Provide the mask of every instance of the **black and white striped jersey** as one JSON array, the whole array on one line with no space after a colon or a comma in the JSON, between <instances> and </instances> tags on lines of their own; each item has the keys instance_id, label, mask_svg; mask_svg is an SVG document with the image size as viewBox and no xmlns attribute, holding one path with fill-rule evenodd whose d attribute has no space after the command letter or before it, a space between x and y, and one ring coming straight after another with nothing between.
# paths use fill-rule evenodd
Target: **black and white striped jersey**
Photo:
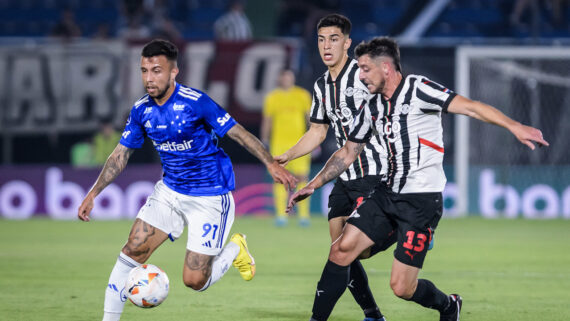
<instances>
[{"instance_id":1,"label":"black and white striped jersey","mask_svg":"<svg viewBox=\"0 0 570 321\"><path fill-rule=\"evenodd\" d=\"M360 143L367 142L374 137L379 137L387 153L387 185L395 193L411 193L442 192L446 182L442 164L444 155L443 134L441 119L442 112L447 112L447 107L456 95L448 89L420 75L409 75L402 80L392 96L388 101L380 95L376 95L370 99L355 120L349 135L349 140Z\"/></svg>"},{"instance_id":2,"label":"black and white striped jersey","mask_svg":"<svg viewBox=\"0 0 570 321\"><path fill-rule=\"evenodd\" d=\"M349 58L334 82L328 70L316 81L314 86L310 116L310 121L316 123L323 123L332 125L336 138L337 148L343 147L347 139L351 124L370 95L367 88L359 79L359 69L356 60ZM387 159L377 137L373 137L366 145L363 151L356 160L345 172L340 175L341 179L345 181L361 178L366 175L382 175L386 173L386 169L382 164Z\"/></svg>"}]
</instances>

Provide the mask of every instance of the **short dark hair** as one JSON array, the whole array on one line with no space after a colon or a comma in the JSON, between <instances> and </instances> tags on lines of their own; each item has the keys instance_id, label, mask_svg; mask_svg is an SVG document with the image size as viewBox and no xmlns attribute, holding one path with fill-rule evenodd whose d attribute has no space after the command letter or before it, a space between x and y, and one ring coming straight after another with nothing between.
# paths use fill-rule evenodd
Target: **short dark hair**
<instances>
[{"instance_id":1,"label":"short dark hair","mask_svg":"<svg viewBox=\"0 0 570 321\"><path fill-rule=\"evenodd\" d=\"M178 55L178 48L172 43L166 40L160 39L155 39L146 44L143 48L141 53L142 57L146 57L147 58L156 56L163 55L170 61L176 62Z\"/></svg>"},{"instance_id":2,"label":"short dark hair","mask_svg":"<svg viewBox=\"0 0 570 321\"><path fill-rule=\"evenodd\" d=\"M340 14L330 14L320 19L317 25L317 30L318 30L324 27L332 27L330 26L338 27L344 35L349 35L351 31L351 24L350 20L346 17Z\"/></svg>"},{"instance_id":3,"label":"short dark hair","mask_svg":"<svg viewBox=\"0 0 570 321\"><path fill-rule=\"evenodd\" d=\"M367 54L372 58L383 56L392 58L393 62L396 67L397 71L402 72L400 61L400 54L399 47L395 40L388 37L376 37L369 41L363 41L359 44L358 44L354 50L354 53L357 58Z\"/></svg>"}]
</instances>

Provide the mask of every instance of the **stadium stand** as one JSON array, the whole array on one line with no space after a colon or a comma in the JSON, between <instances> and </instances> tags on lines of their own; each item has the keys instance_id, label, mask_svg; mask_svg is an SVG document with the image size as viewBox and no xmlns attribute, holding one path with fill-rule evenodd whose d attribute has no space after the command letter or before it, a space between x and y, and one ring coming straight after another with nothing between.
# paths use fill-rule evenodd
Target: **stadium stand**
<instances>
[{"instance_id":1,"label":"stadium stand","mask_svg":"<svg viewBox=\"0 0 570 321\"><path fill-rule=\"evenodd\" d=\"M423 36L429 38L441 37L458 38L491 38L566 37L570 36L569 23L570 9L566 1L539 1L535 11L532 6L524 7L519 14L513 14L517 0L450 0L446 5L444 10L437 15ZM0 37L43 37L48 35L60 18L63 9L70 8L73 12L84 37L94 36L101 25L110 25L112 30L111 34L116 36L116 31L124 21L121 12L121 1L103 0L80 1L76 0L5 0L0 2ZM308 1L304 8L275 0L281 10L290 12L281 12L278 24L276 36L301 37L306 30L305 21L310 14L307 8L318 8L324 11L338 9L354 21L353 35L356 40L365 39L378 34L396 35L419 14L421 8L431 1L408 0L398 1L349 0L323 1L328 6L320 7L320 1ZM166 15L182 33L186 40L202 40L213 39L212 23L222 15L230 0L196 1L170 1L155 1L155 6L164 6ZM561 3L559 8L554 7L554 3ZM146 16L152 15L147 9Z\"/></svg>"}]
</instances>

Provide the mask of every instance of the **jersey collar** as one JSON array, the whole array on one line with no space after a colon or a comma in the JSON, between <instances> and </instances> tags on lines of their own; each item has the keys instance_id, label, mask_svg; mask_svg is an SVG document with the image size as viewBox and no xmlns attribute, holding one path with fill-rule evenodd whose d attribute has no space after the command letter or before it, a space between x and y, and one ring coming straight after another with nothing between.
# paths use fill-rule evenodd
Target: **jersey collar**
<instances>
[{"instance_id":1,"label":"jersey collar","mask_svg":"<svg viewBox=\"0 0 570 321\"><path fill-rule=\"evenodd\" d=\"M392 105L394 105L404 85L405 81L405 77L402 77L397 87L392 95L389 100ZM381 97L383 102L384 102L388 101L382 94Z\"/></svg>"},{"instance_id":2,"label":"jersey collar","mask_svg":"<svg viewBox=\"0 0 570 321\"><path fill-rule=\"evenodd\" d=\"M179 83L175 82L175 88L171 95L165 103L161 105L157 105L159 104L153 99L151 99L154 105L158 106L159 107L166 106L170 104L171 104L178 92L180 87Z\"/></svg>"},{"instance_id":3,"label":"jersey collar","mask_svg":"<svg viewBox=\"0 0 570 321\"><path fill-rule=\"evenodd\" d=\"M343 68L339 74L338 75L335 81L333 81L331 76L330 71L329 71L327 79L327 83L332 83L337 82L341 80L344 74L348 68L353 59L349 56L343 67Z\"/></svg>"}]
</instances>

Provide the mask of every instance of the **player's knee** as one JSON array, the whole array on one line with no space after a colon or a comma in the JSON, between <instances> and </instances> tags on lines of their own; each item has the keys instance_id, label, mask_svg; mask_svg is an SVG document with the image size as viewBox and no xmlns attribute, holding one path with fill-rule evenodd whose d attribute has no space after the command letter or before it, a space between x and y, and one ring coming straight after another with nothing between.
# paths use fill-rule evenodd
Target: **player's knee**
<instances>
[{"instance_id":1,"label":"player's knee","mask_svg":"<svg viewBox=\"0 0 570 321\"><path fill-rule=\"evenodd\" d=\"M188 276L184 276L183 279L184 285L196 291L205 290L205 287L208 280L200 277Z\"/></svg>"},{"instance_id":2,"label":"player's knee","mask_svg":"<svg viewBox=\"0 0 570 321\"><path fill-rule=\"evenodd\" d=\"M342 242L337 242L331 247L331 251L329 255L329 260L337 264L342 266L346 266L350 264L351 262L350 258L350 254L346 247L342 247L340 243Z\"/></svg>"},{"instance_id":3,"label":"player's knee","mask_svg":"<svg viewBox=\"0 0 570 321\"><path fill-rule=\"evenodd\" d=\"M391 280L390 283L391 288L396 296L403 299L408 300L413 296L413 293L414 289L413 289L403 282L400 282L396 280Z\"/></svg>"}]
</instances>

